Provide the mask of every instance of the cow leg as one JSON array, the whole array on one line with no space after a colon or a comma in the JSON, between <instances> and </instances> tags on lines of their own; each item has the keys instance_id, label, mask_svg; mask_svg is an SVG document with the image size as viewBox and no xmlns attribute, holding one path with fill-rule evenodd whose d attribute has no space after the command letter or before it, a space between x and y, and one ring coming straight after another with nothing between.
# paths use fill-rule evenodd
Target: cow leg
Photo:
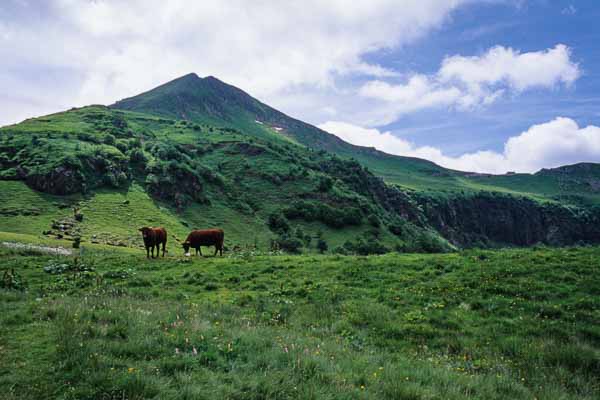
<instances>
[{"instance_id":1,"label":"cow leg","mask_svg":"<svg viewBox=\"0 0 600 400\"><path fill-rule=\"evenodd\" d=\"M147 258L150 258L150 249L147 245L146 247L147 254Z\"/></svg>"},{"instance_id":2,"label":"cow leg","mask_svg":"<svg viewBox=\"0 0 600 400\"><path fill-rule=\"evenodd\" d=\"M223 256L223 245L221 245L219 251L220 249L220 256Z\"/></svg>"},{"instance_id":3,"label":"cow leg","mask_svg":"<svg viewBox=\"0 0 600 400\"><path fill-rule=\"evenodd\" d=\"M152 258L156 258L155 254L154 256L155 247L157 246L152 246ZM157 256L158 254L158 248L157 250Z\"/></svg>"},{"instance_id":4,"label":"cow leg","mask_svg":"<svg viewBox=\"0 0 600 400\"><path fill-rule=\"evenodd\" d=\"M162 247L162 256L165 257L165 250L166 246L166 242L167 241L163 242Z\"/></svg>"},{"instance_id":5,"label":"cow leg","mask_svg":"<svg viewBox=\"0 0 600 400\"><path fill-rule=\"evenodd\" d=\"M203 255L201 251L201 246L198 246L197 250L199 253L202 258L203 256Z\"/></svg>"},{"instance_id":6,"label":"cow leg","mask_svg":"<svg viewBox=\"0 0 600 400\"><path fill-rule=\"evenodd\" d=\"M217 254L219 249L217 244L216 246L215 244L215 251L213 257L216 257Z\"/></svg>"}]
</instances>

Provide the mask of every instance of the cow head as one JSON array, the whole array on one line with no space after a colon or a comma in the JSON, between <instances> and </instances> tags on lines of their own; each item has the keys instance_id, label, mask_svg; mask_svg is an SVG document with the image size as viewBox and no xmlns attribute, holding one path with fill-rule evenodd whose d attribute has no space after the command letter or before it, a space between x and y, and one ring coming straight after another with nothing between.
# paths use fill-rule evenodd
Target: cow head
<instances>
[{"instance_id":1,"label":"cow head","mask_svg":"<svg viewBox=\"0 0 600 400\"><path fill-rule=\"evenodd\" d=\"M143 227L138 230L143 233L142 234L142 235L144 239L145 239L149 238L150 234L152 231L152 229L148 227Z\"/></svg>"},{"instance_id":2,"label":"cow head","mask_svg":"<svg viewBox=\"0 0 600 400\"><path fill-rule=\"evenodd\" d=\"M189 241L186 241L182 243L182 246L186 255L189 255L190 243Z\"/></svg>"}]
</instances>

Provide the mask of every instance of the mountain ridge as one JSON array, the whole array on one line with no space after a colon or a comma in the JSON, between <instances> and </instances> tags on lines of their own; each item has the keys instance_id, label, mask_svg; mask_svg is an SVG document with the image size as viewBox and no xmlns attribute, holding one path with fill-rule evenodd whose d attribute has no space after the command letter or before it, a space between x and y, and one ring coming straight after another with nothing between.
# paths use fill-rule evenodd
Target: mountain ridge
<instances>
[{"instance_id":1,"label":"mountain ridge","mask_svg":"<svg viewBox=\"0 0 600 400\"><path fill-rule=\"evenodd\" d=\"M470 190L510 191L515 187L527 195L526 186L520 182L525 179L534 180L537 175L551 176L553 172L539 172L532 174L488 174L448 169L424 159L395 155L370 147L357 146L317 127L287 115L259 101L243 90L224 82L213 76L202 78L194 73L189 73L141 94L113 103L110 108L148 113L173 118L179 118L195 122L207 122L224 124L260 138L275 139L279 136L284 136L301 145L317 150L327 151L347 159L355 159L392 184L398 184L406 188L419 190L430 187L434 190L446 190L453 191ZM543 190L542 198L560 195L559 183L554 182ZM593 189L590 196L596 196Z\"/></svg>"},{"instance_id":2,"label":"mountain ridge","mask_svg":"<svg viewBox=\"0 0 600 400\"><path fill-rule=\"evenodd\" d=\"M32 119L0 129L0 193L17 193L22 202L0 196L0 223L18 233L64 235L54 227L79 225L65 217L61 203L80 209L86 216L78 230L85 240L117 237L118 243L135 243L138 225L162 225L181 236L191 227L222 226L233 246L249 245L249 240L263 248L280 246L293 252L303 248L315 252L315 238L326 239L335 252L367 254L389 251L447 251L455 247L548 244L558 245L600 242L600 187L596 186L598 166L591 164L567 166L537 174L520 174L497 176L475 175L445 169L428 161L390 155L371 148L355 146L302 121L290 117L215 78L189 74L151 90L108 106L90 106Z\"/></svg>"}]
</instances>

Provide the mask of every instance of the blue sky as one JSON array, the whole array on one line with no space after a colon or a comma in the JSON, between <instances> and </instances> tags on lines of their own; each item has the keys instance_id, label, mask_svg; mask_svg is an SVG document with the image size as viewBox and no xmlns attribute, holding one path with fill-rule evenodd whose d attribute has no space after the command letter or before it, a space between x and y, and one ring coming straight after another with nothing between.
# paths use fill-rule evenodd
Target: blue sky
<instances>
[{"instance_id":1,"label":"blue sky","mask_svg":"<svg viewBox=\"0 0 600 400\"><path fill-rule=\"evenodd\" d=\"M205 0L201 2L148 0L2 0L0 10L0 125L87 104L109 104L193 71L202 76L213 75L244 90L288 114L314 124L353 143L377 148L392 154L426 158L449 168L496 173L511 171L534 172L540 169L578 162L600 162L600 76L599 27L600 5L597 1L539 0L329 0L277 1Z\"/></svg>"},{"instance_id":2,"label":"blue sky","mask_svg":"<svg viewBox=\"0 0 600 400\"><path fill-rule=\"evenodd\" d=\"M472 112L455 112L451 110L416 113L380 128L389 130L420 145L434 144L454 156L482 149L501 150L507 137L526 130L533 124L548 121L558 116L574 118L580 125L600 125L600 30L596 25L600 17L600 3L596 1L554 1L500 2L474 5L457 10L444 26L407 47L394 51L380 52L369 55L371 60L382 65L427 73L434 73L445 56L454 54L477 55L496 45L500 45L527 52L554 47L559 42L571 47L573 61L580 64L582 76L569 88L533 90L503 99L488 107Z\"/></svg>"}]
</instances>

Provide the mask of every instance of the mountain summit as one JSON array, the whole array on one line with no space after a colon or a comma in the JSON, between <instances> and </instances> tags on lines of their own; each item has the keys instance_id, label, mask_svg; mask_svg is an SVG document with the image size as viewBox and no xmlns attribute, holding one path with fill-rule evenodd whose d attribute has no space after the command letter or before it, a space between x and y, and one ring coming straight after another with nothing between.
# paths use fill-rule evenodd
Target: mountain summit
<instances>
[{"instance_id":1,"label":"mountain summit","mask_svg":"<svg viewBox=\"0 0 600 400\"><path fill-rule=\"evenodd\" d=\"M245 133L264 138L270 134L277 133L284 135L300 144L319 149L334 151L345 146L351 146L335 136L289 116L261 102L242 90L226 83L212 76L201 78L194 73L190 73L139 95L119 101L110 107L117 109L140 112L171 118L182 119L194 122L217 124L239 129Z\"/></svg>"},{"instance_id":2,"label":"mountain summit","mask_svg":"<svg viewBox=\"0 0 600 400\"><path fill-rule=\"evenodd\" d=\"M346 142L336 136L314 126L289 116L261 102L242 90L226 83L212 76L201 78L194 73L190 73L136 96L116 102L111 108L145 113L169 118L182 119L194 122L213 124L237 129L244 133L264 139L279 138L318 150L325 150L336 154L344 158L353 158L359 161L390 182L400 183L409 180L421 180L424 185L431 181L433 175L436 182L445 177L453 181L454 177L449 171L429 161L415 158L391 155L371 148L356 146Z\"/></svg>"},{"instance_id":3,"label":"mountain summit","mask_svg":"<svg viewBox=\"0 0 600 400\"><path fill-rule=\"evenodd\" d=\"M217 119L221 121L232 121L237 113L251 113L257 116L263 116L268 112L274 111L267 106L259 102L238 88L227 84L212 76L201 78L194 73L190 73L139 95L119 101L110 107L119 109L149 113L166 117L202 122L208 119Z\"/></svg>"}]
</instances>

